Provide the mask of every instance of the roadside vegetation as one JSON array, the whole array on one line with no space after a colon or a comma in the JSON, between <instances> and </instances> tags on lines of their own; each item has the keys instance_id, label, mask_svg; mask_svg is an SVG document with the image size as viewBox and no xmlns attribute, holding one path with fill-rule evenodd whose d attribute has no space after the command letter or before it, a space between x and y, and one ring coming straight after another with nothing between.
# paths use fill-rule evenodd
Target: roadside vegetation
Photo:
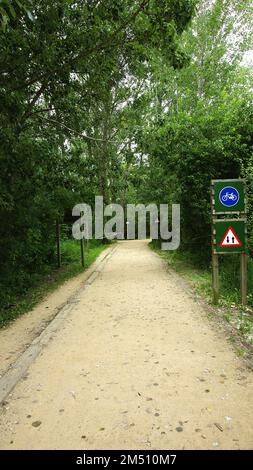
<instances>
[{"instance_id":1,"label":"roadside vegetation","mask_svg":"<svg viewBox=\"0 0 253 470\"><path fill-rule=\"evenodd\" d=\"M212 275L210 266L200 266L198 260L194 260L191 253L183 252L179 250L174 252L162 251L159 242L153 241L149 246L168 263L168 267L172 268L184 278L197 295L210 305L208 312L213 318L221 320L229 325L230 335L231 342L241 342L241 345L237 343L237 350L242 356L253 352L253 259L249 260L248 270L249 282L248 306L241 306L240 301L239 257L231 255L220 259L220 297L219 306L216 307L212 305Z\"/></svg>"},{"instance_id":2,"label":"roadside vegetation","mask_svg":"<svg viewBox=\"0 0 253 470\"><path fill-rule=\"evenodd\" d=\"M11 300L11 304L5 306L5 308L0 309L0 328L12 321L22 314L30 310L49 293L71 278L81 273L90 266L106 247L107 246L94 240L90 241L88 247L85 243L85 266L82 268L80 256L80 243L76 240L64 237L61 243L62 267L58 268L52 265L44 266L43 270L35 274L31 275L22 294L13 296Z\"/></svg>"},{"instance_id":3,"label":"roadside vegetation","mask_svg":"<svg viewBox=\"0 0 253 470\"><path fill-rule=\"evenodd\" d=\"M65 241L65 258L70 261L58 273L56 267L55 221L65 222L70 219L73 205L85 202L94 209L94 196L103 196L104 204L119 203L125 208L126 204L166 204L179 203L181 207L182 256L199 267L191 272L194 280L202 272L201 289L209 291L204 277L208 277L211 253L210 179L246 178L248 190L248 229L249 254L253 258L253 167L252 10L252 0L85 0L81 1L61 0L6 0L0 10L0 305L2 325L15 316L14 311L24 311L19 302L36 286L52 284L57 281L46 282L48 275L57 280L81 269L74 257L74 242ZM232 304L238 299L232 262L222 282ZM95 256L100 247L90 244L90 256Z\"/></svg>"}]
</instances>

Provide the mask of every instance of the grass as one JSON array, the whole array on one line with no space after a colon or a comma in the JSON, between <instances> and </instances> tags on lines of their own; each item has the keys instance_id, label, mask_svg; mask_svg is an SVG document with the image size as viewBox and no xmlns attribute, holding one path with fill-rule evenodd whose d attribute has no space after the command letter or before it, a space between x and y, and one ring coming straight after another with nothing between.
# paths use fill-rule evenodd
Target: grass
<instances>
[{"instance_id":1,"label":"grass","mask_svg":"<svg viewBox=\"0 0 253 470\"><path fill-rule=\"evenodd\" d=\"M250 259L248 265L248 307L240 305L240 290L239 267L240 261L238 255L225 256L220 258L220 298L219 305L215 310L222 320L228 323L232 329L233 333L239 335L244 343L249 346L253 346L253 260ZM196 292L210 304L212 303L212 278L211 267L205 266L199 267L194 257L191 253L176 251L171 252L167 251L161 251L158 242L153 242L149 245L155 251L164 259L168 262L168 264L186 280Z\"/></svg>"},{"instance_id":2,"label":"grass","mask_svg":"<svg viewBox=\"0 0 253 470\"><path fill-rule=\"evenodd\" d=\"M89 249L85 246L85 267L83 268L81 264L80 246L80 242L73 239L63 239L61 243L62 264L61 268L56 268L49 265L43 273L34 275L33 285L21 297L14 299L11 307L6 309L0 310L0 328L5 326L16 318L30 310L48 294L69 279L79 274L89 267L95 260L101 252L105 249L107 245L102 244L95 240L91 240L89 243Z\"/></svg>"}]
</instances>

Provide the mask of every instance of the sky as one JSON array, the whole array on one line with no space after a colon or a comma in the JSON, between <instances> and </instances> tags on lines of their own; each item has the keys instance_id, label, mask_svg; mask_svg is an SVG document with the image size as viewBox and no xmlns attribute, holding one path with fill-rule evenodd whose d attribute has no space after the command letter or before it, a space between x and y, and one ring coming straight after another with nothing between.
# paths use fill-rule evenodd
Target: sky
<instances>
[{"instance_id":1,"label":"sky","mask_svg":"<svg viewBox=\"0 0 253 470\"><path fill-rule=\"evenodd\" d=\"M247 67L253 68L253 50L248 50L250 51L245 52L242 62L242 65L249 66Z\"/></svg>"}]
</instances>

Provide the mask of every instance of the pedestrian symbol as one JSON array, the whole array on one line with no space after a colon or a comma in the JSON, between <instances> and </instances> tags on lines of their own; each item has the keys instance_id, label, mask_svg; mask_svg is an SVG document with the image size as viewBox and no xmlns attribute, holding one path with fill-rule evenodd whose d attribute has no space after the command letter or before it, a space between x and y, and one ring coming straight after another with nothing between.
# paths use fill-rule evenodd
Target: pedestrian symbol
<instances>
[{"instance_id":1,"label":"pedestrian symbol","mask_svg":"<svg viewBox=\"0 0 253 470\"><path fill-rule=\"evenodd\" d=\"M220 247L238 247L242 246L242 244L239 238L236 234L232 227L233 226L230 226L225 233L225 234L221 242L220 243Z\"/></svg>"}]
</instances>

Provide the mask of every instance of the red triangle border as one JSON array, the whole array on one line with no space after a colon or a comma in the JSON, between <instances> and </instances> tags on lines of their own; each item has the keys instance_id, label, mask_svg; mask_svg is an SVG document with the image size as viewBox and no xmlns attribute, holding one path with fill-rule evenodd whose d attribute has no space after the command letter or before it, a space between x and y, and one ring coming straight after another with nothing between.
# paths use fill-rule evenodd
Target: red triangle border
<instances>
[{"instance_id":1,"label":"red triangle border","mask_svg":"<svg viewBox=\"0 0 253 470\"><path fill-rule=\"evenodd\" d=\"M219 245L221 245L219 246L223 248L230 247L241 247L242 245L242 243L238 236L236 234L232 226L229 226L229 227L226 232L222 240ZM223 243L229 231L230 229L237 240L238 240L239 244L229 244L223 245Z\"/></svg>"}]
</instances>

